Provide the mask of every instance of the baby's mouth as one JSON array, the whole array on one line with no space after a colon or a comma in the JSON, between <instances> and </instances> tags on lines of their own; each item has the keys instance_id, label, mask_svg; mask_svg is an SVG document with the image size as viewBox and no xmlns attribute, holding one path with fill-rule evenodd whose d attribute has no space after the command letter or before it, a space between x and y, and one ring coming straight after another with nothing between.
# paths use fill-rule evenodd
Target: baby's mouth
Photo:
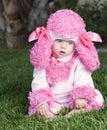
<instances>
[{"instance_id":1,"label":"baby's mouth","mask_svg":"<svg viewBox=\"0 0 107 130\"><path fill-rule=\"evenodd\" d=\"M59 53L60 55L64 55L66 53L64 51L60 51Z\"/></svg>"}]
</instances>

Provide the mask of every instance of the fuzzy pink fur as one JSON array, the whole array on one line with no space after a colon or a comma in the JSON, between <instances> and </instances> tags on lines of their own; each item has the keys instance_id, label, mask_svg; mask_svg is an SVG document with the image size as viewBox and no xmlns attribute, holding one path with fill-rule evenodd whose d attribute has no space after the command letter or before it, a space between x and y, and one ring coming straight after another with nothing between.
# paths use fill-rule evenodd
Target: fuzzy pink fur
<instances>
[{"instance_id":1,"label":"fuzzy pink fur","mask_svg":"<svg viewBox=\"0 0 107 130\"><path fill-rule=\"evenodd\" d=\"M54 86L55 84L56 83L64 80L68 80L67 79L69 76L71 69L74 64L75 60L76 59L78 55L74 53L73 57L68 62L58 61L56 58L52 57L51 57L49 65L46 70L47 80L50 86Z\"/></svg>"},{"instance_id":2,"label":"fuzzy pink fur","mask_svg":"<svg viewBox=\"0 0 107 130\"><path fill-rule=\"evenodd\" d=\"M94 89L95 88L89 87L84 86L82 87L78 87L73 89L70 94L71 96L71 105L70 103L71 107L75 108L75 102L74 104L75 99L78 99L79 98L87 100L87 104L85 110L88 112L90 112L92 109L99 110L102 106L103 105L98 103L94 100L96 95L97 95Z\"/></svg>"},{"instance_id":3,"label":"fuzzy pink fur","mask_svg":"<svg viewBox=\"0 0 107 130\"><path fill-rule=\"evenodd\" d=\"M52 95L50 90L41 89L41 90L34 91L29 93L29 97L28 98L30 102L29 113L29 115L36 114L37 112L37 107L43 103L47 102L50 106L51 105Z\"/></svg>"},{"instance_id":4,"label":"fuzzy pink fur","mask_svg":"<svg viewBox=\"0 0 107 130\"><path fill-rule=\"evenodd\" d=\"M94 71L100 67L100 63L97 51L93 44L94 43L90 41L90 47L85 46L81 41L79 41L75 44L76 48L76 49L80 58L80 59L82 62L87 68L88 69L91 71Z\"/></svg>"},{"instance_id":5,"label":"fuzzy pink fur","mask_svg":"<svg viewBox=\"0 0 107 130\"><path fill-rule=\"evenodd\" d=\"M71 10L67 9L62 9L55 12L56 13L51 14L47 22L47 28L46 28L48 33L46 34L48 38L44 37L40 40L42 41L37 41L34 46L31 50L30 56L30 60L34 67L36 67L42 69L46 69L49 64L49 62L51 55L52 51L51 50L52 42L51 35L50 37L49 31L51 31L59 35L66 36L74 37L78 37L78 41L75 43L77 52L80 58L80 59L85 66L91 71L93 71L99 68L100 64L97 52L92 42L91 44L91 48L88 48L82 44L82 41L80 40L80 36L84 33L86 32L85 26L86 26L81 16L75 12Z\"/></svg>"},{"instance_id":6,"label":"fuzzy pink fur","mask_svg":"<svg viewBox=\"0 0 107 130\"><path fill-rule=\"evenodd\" d=\"M31 50L30 53L30 60L33 66L41 69L46 69L49 64L49 60L51 55L51 50L52 42L49 36L48 34L47 37L43 37L38 43L37 41Z\"/></svg>"},{"instance_id":7,"label":"fuzzy pink fur","mask_svg":"<svg viewBox=\"0 0 107 130\"><path fill-rule=\"evenodd\" d=\"M71 10L67 9L63 9L59 10L52 14L48 20L47 25L47 29L57 34L59 34L65 36L67 35L72 37L79 36L83 33L86 32L85 28L85 24L82 18L75 12Z\"/></svg>"}]
</instances>

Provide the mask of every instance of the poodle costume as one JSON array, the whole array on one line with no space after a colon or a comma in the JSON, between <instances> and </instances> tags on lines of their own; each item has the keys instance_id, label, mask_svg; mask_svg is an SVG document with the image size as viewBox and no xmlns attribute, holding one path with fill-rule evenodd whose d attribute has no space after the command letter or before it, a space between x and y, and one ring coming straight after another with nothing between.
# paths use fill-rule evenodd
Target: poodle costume
<instances>
[{"instance_id":1,"label":"poodle costume","mask_svg":"<svg viewBox=\"0 0 107 130\"><path fill-rule=\"evenodd\" d=\"M54 113L54 114L58 114L60 110L66 107L70 107L71 109L75 108L75 102L74 104L75 99L80 98L86 99L87 100L87 104L85 110L87 111L91 111L93 107L94 109L99 110L103 105L104 100L99 90L95 89L94 86L93 81L91 77L92 72L99 68L100 67L100 63L96 49L94 46L93 41L102 42L100 36L96 33L89 31L91 32L86 32L85 25L85 24L82 18L75 12L71 10L67 9L61 9L52 14L51 15L48 20L46 28L44 27L39 27L31 33L29 37L29 41L37 40L30 52L30 60L34 68L32 86L32 92L29 93L29 97L28 98L30 102L29 113L29 115L36 114L37 112L37 107L44 103L48 103L50 111ZM52 52L51 48L52 44L55 39L71 40L75 42L75 51L69 56L62 58L56 58L52 56Z\"/></svg>"}]
</instances>

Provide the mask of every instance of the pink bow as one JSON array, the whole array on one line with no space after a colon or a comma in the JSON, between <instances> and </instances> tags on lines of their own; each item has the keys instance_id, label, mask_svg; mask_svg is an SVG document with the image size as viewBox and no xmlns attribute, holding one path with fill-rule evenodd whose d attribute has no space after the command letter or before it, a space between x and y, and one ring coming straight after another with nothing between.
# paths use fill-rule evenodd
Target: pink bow
<instances>
[{"instance_id":1,"label":"pink bow","mask_svg":"<svg viewBox=\"0 0 107 130\"><path fill-rule=\"evenodd\" d=\"M90 48L92 44L90 43L93 41L98 42L102 42L102 40L99 34L89 31L90 32L87 32L81 35L80 38L82 42L85 46Z\"/></svg>"},{"instance_id":2,"label":"pink bow","mask_svg":"<svg viewBox=\"0 0 107 130\"><path fill-rule=\"evenodd\" d=\"M29 42L33 41L38 39L39 41L45 36L47 35L45 35L47 31L46 28L42 27L37 27L39 28L35 28L37 29L31 33L28 39Z\"/></svg>"}]
</instances>

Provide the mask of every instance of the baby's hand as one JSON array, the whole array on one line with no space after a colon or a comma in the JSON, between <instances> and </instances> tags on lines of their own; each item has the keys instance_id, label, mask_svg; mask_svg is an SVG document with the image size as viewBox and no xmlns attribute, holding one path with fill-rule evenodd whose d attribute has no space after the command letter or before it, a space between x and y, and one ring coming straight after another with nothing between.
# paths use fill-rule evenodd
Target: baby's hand
<instances>
[{"instance_id":1,"label":"baby's hand","mask_svg":"<svg viewBox=\"0 0 107 130\"><path fill-rule=\"evenodd\" d=\"M87 104L87 100L83 99L76 99L75 102L75 108L78 109L85 108L85 107Z\"/></svg>"},{"instance_id":2,"label":"baby's hand","mask_svg":"<svg viewBox=\"0 0 107 130\"><path fill-rule=\"evenodd\" d=\"M51 112L49 111L49 107L47 103L43 103L45 104L40 105L37 110L39 115L40 115L46 118L47 119L49 119L50 117L50 119L55 117L55 115Z\"/></svg>"},{"instance_id":3,"label":"baby's hand","mask_svg":"<svg viewBox=\"0 0 107 130\"><path fill-rule=\"evenodd\" d=\"M46 117L48 113L48 105L49 104L45 103L41 105L40 105L37 110L39 115L45 116Z\"/></svg>"}]
</instances>

